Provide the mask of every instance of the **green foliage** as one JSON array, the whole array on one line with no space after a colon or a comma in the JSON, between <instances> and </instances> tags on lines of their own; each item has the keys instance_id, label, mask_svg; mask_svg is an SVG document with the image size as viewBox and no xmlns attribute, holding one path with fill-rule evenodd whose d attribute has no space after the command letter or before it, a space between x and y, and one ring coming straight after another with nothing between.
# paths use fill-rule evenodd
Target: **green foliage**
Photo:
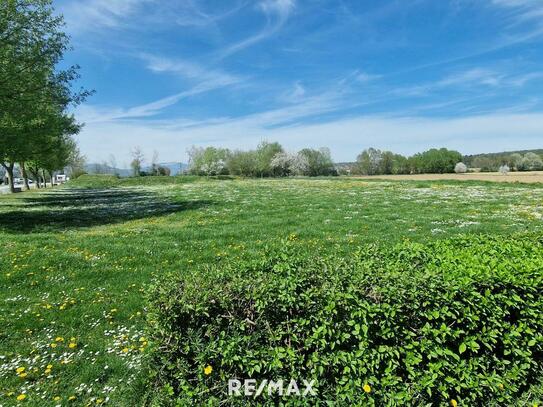
<instances>
[{"instance_id":1,"label":"green foliage","mask_svg":"<svg viewBox=\"0 0 543 407\"><path fill-rule=\"evenodd\" d=\"M299 154L301 157L305 158L307 165L305 170L304 175L311 176L320 176L337 175L331 156L330 150L327 148L321 148L317 150L315 149L305 148L300 151Z\"/></svg>"},{"instance_id":2,"label":"green foliage","mask_svg":"<svg viewBox=\"0 0 543 407\"><path fill-rule=\"evenodd\" d=\"M33 161L31 166L50 172L61 169L68 164L76 146L70 136L79 132L80 126L68 112L68 108L83 101L91 93L86 91L72 91L72 83L79 78L77 65L61 70L57 69L63 58L65 51L69 49L69 38L64 32L64 17L56 15L51 0L0 1L0 137L0 162L10 176L11 189L14 190L12 181L14 163L21 163L23 168L26 161Z\"/></svg>"},{"instance_id":3,"label":"green foliage","mask_svg":"<svg viewBox=\"0 0 543 407\"><path fill-rule=\"evenodd\" d=\"M422 244L405 242L394 247L364 246L347 259L336 255L315 255L315 251L286 240L281 248L249 262L238 261L194 270L157 282L150 291L149 330L156 348L152 360L159 404L196 405L243 405L248 399L227 397L227 381L231 378L280 379L316 379L318 400L349 405L448 405L453 398L461 405L512 405L520 400L536 402L528 388L536 385L543 366L543 297L543 238L530 235L503 239L486 236L468 236ZM208 364L213 367L212 375L206 376L203 370ZM298 405L295 399L284 398L284 404ZM279 400L262 398L261 402L272 405ZM369 394L362 389L365 384L372 386Z\"/></svg>"},{"instance_id":4,"label":"green foliage","mask_svg":"<svg viewBox=\"0 0 543 407\"><path fill-rule=\"evenodd\" d=\"M231 153L228 157L226 162L226 166L228 173L232 175L243 176L257 176L258 170L258 162L256 153L253 151L244 151L238 150Z\"/></svg>"},{"instance_id":5,"label":"green foliage","mask_svg":"<svg viewBox=\"0 0 543 407\"><path fill-rule=\"evenodd\" d=\"M508 165L512 171L530 171L543 169L543 161L542 163L543 150L525 150L523 151L511 152L493 153L465 156L463 161L471 167L477 168L484 172L489 171L498 171L499 167L503 165Z\"/></svg>"},{"instance_id":6,"label":"green foliage","mask_svg":"<svg viewBox=\"0 0 543 407\"><path fill-rule=\"evenodd\" d=\"M372 148L368 148L358 155L356 163L353 169L355 173L365 175L400 174L419 173L450 173L454 172L455 165L461 161L462 157L460 153L443 148L439 149L432 149L422 153L418 153L411 157L407 158L399 154L395 154L389 151L383 151Z\"/></svg>"},{"instance_id":7,"label":"green foliage","mask_svg":"<svg viewBox=\"0 0 543 407\"><path fill-rule=\"evenodd\" d=\"M189 160L189 172L194 175L204 175L208 176L217 175L224 175L228 173L226 166L226 161L231 153L228 149L209 147L204 148L200 147L193 147L188 150Z\"/></svg>"},{"instance_id":8,"label":"green foliage","mask_svg":"<svg viewBox=\"0 0 543 407\"><path fill-rule=\"evenodd\" d=\"M419 153L410 158L412 172L417 173L453 173L456 164L462 160L462 156L459 152L443 148L438 149L431 149L422 153Z\"/></svg>"}]
</instances>

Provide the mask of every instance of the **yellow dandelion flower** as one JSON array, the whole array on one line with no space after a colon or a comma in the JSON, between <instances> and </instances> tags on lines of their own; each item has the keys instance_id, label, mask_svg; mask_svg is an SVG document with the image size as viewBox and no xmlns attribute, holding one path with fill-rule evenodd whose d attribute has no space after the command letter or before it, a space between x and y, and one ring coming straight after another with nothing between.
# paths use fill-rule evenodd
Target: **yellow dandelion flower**
<instances>
[{"instance_id":1,"label":"yellow dandelion flower","mask_svg":"<svg viewBox=\"0 0 543 407\"><path fill-rule=\"evenodd\" d=\"M58 401L62 398L60 396L56 396L52 399L55 401Z\"/></svg>"},{"instance_id":2,"label":"yellow dandelion flower","mask_svg":"<svg viewBox=\"0 0 543 407\"><path fill-rule=\"evenodd\" d=\"M57 344L56 343L52 343L50 344L51 348L56 348L57 346Z\"/></svg>"},{"instance_id":3,"label":"yellow dandelion flower","mask_svg":"<svg viewBox=\"0 0 543 407\"><path fill-rule=\"evenodd\" d=\"M17 374L19 374L25 371L26 368L24 367L18 367L16 370Z\"/></svg>"},{"instance_id":4,"label":"yellow dandelion flower","mask_svg":"<svg viewBox=\"0 0 543 407\"><path fill-rule=\"evenodd\" d=\"M125 348L122 349L123 354L124 353L126 353L130 350L129 349L125 347Z\"/></svg>"},{"instance_id":5,"label":"yellow dandelion flower","mask_svg":"<svg viewBox=\"0 0 543 407\"><path fill-rule=\"evenodd\" d=\"M501 390L505 389L504 388L504 386L501 382L499 385L498 383L498 388Z\"/></svg>"},{"instance_id":6,"label":"yellow dandelion flower","mask_svg":"<svg viewBox=\"0 0 543 407\"><path fill-rule=\"evenodd\" d=\"M454 399L453 398L450 402L451 406L453 407L457 407L458 404L456 400Z\"/></svg>"},{"instance_id":7,"label":"yellow dandelion flower","mask_svg":"<svg viewBox=\"0 0 543 407\"><path fill-rule=\"evenodd\" d=\"M77 344L72 342L71 343L70 342L68 346L70 346L68 347L72 349L77 347Z\"/></svg>"},{"instance_id":8,"label":"yellow dandelion flower","mask_svg":"<svg viewBox=\"0 0 543 407\"><path fill-rule=\"evenodd\" d=\"M51 369L49 368L44 371L46 373L44 374L48 374L51 373Z\"/></svg>"},{"instance_id":9,"label":"yellow dandelion flower","mask_svg":"<svg viewBox=\"0 0 543 407\"><path fill-rule=\"evenodd\" d=\"M53 365L49 364L45 367L48 369L52 369L53 367Z\"/></svg>"},{"instance_id":10,"label":"yellow dandelion flower","mask_svg":"<svg viewBox=\"0 0 543 407\"><path fill-rule=\"evenodd\" d=\"M103 403L103 399L97 399L96 402L96 404L102 404Z\"/></svg>"},{"instance_id":11,"label":"yellow dandelion flower","mask_svg":"<svg viewBox=\"0 0 543 407\"><path fill-rule=\"evenodd\" d=\"M144 337L140 337L139 340L139 342L146 342L146 338Z\"/></svg>"},{"instance_id":12,"label":"yellow dandelion flower","mask_svg":"<svg viewBox=\"0 0 543 407\"><path fill-rule=\"evenodd\" d=\"M204 373L205 375L209 375L211 374L213 369L211 365L209 365L204 368Z\"/></svg>"},{"instance_id":13,"label":"yellow dandelion flower","mask_svg":"<svg viewBox=\"0 0 543 407\"><path fill-rule=\"evenodd\" d=\"M63 342L64 340L64 338L62 337L56 337L55 340L57 342Z\"/></svg>"},{"instance_id":14,"label":"yellow dandelion flower","mask_svg":"<svg viewBox=\"0 0 543 407\"><path fill-rule=\"evenodd\" d=\"M71 395L68 399L70 401L72 401L76 399L76 396L75 395Z\"/></svg>"},{"instance_id":15,"label":"yellow dandelion flower","mask_svg":"<svg viewBox=\"0 0 543 407\"><path fill-rule=\"evenodd\" d=\"M21 401L25 400L27 396L25 395L27 394L21 394L17 396L17 400L20 401Z\"/></svg>"},{"instance_id":16,"label":"yellow dandelion flower","mask_svg":"<svg viewBox=\"0 0 543 407\"><path fill-rule=\"evenodd\" d=\"M25 372L21 373L19 375L20 378L25 378L27 375L27 373Z\"/></svg>"},{"instance_id":17,"label":"yellow dandelion flower","mask_svg":"<svg viewBox=\"0 0 543 407\"><path fill-rule=\"evenodd\" d=\"M371 387L370 385L366 383L363 387L364 392L369 393L371 392Z\"/></svg>"}]
</instances>

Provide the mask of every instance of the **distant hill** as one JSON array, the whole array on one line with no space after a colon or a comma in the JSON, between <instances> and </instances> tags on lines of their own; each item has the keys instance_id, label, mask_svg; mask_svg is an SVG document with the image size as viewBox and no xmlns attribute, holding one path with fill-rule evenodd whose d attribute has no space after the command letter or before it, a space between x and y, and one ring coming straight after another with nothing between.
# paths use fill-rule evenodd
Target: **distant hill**
<instances>
[{"instance_id":1,"label":"distant hill","mask_svg":"<svg viewBox=\"0 0 543 407\"><path fill-rule=\"evenodd\" d=\"M133 172L129 169L125 169L115 168L105 164L95 163L89 163L84 165L84 170L89 174L116 174L122 177L129 177Z\"/></svg>"},{"instance_id":2,"label":"distant hill","mask_svg":"<svg viewBox=\"0 0 543 407\"><path fill-rule=\"evenodd\" d=\"M110 166L106 164L94 163L90 163L85 165L84 170L89 174L116 174L122 177L128 177L132 175L132 169L115 168ZM168 163L158 163L157 165L170 169L170 175L172 176L177 175L187 169L188 165L184 163L166 162ZM147 166L142 168L142 170L148 172L151 168L151 166Z\"/></svg>"}]
</instances>

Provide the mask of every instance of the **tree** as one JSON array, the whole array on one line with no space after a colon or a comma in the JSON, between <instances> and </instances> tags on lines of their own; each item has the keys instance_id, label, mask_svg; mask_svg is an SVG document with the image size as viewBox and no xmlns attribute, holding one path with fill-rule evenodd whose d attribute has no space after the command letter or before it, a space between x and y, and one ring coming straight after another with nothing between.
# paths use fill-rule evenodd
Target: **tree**
<instances>
[{"instance_id":1,"label":"tree","mask_svg":"<svg viewBox=\"0 0 543 407\"><path fill-rule=\"evenodd\" d=\"M467 166L462 162L460 162L456 164L455 169L454 168L455 173L459 174L463 174L467 172Z\"/></svg>"},{"instance_id":2,"label":"tree","mask_svg":"<svg viewBox=\"0 0 543 407\"><path fill-rule=\"evenodd\" d=\"M317 150L308 148L302 149L299 153L300 156L304 157L307 163L306 172L305 170L304 175L312 176L331 175L337 175L333 162L331 158L330 149L323 147Z\"/></svg>"},{"instance_id":3,"label":"tree","mask_svg":"<svg viewBox=\"0 0 543 407\"><path fill-rule=\"evenodd\" d=\"M298 154L293 154L286 152L278 152L273 158L270 164L271 170L273 175L281 177L286 176L298 175L302 175L308 171L309 164L307 160L304 155Z\"/></svg>"},{"instance_id":4,"label":"tree","mask_svg":"<svg viewBox=\"0 0 543 407\"><path fill-rule=\"evenodd\" d=\"M392 152L388 151L384 151L381 155L381 159L379 165L379 173L382 174L393 174L394 168L395 155Z\"/></svg>"},{"instance_id":5,"label":"tree","mask_svg":"<svg viewBox=\"0 0 543 407\"><path fill-rule=\"evenodd\" d=\"M192 146L187 152L189 156L189 173L196 175L204 175L208 176L215 175L223 175L227 174L227 170L226 163L231 152L227 149L208 147L205 148Z\"/></svg>"},{"instance_id":6,"label":"tree","mask_svg":"<svg viewBox=\"0 0 543 407\"><path fill-rule=\"evenodd\" d=\"M261 177L268 176L272 175L271 170L271 162L274 157L279 153L283 152L283 148L279 143L275 142L271 143L264 141L258 145L255 154L257 175Z\"/></svg>"},{"instance_id":7,"label":"tree","mask_svg":"<svg viewBox=\"0 0 543 407\"><path fill-rule=\"evenodd\" d=\"M410 170L408 158L400 154L394 154L393 157L393 174L409 174Z\"/></svg>"},{"instance_id":8,"label":"tree","mask_svg":"<svg viewBox=\"0 0 543 407\"><path fill-rule=\"evenodd\" d=\"M269 164L267 170L259 163L259 158L257 152L253 151L245 151L237 150L228 155L226 162L226 168L229 174L233 175L248 176L262 176L265 170L268 174L269 170Z\"/></svg>"},{"instance_id":9,"label":"tree","mask_svg":"<svg viewBox=\"0 0 543 407\"><path fill-rule=\"evenodd\" d=\"M15 162L20 163L26 180L26 162L39 157L38 161L44 157L39 150L45 148L51 137L62 137L62 132L53 133L50 117L62 118L68 106L77 104L84 100L91 92L84 91L72 92L71 83L78 78L78 67L73 66L61 71L55 69L69 46L69 39L63 31L64 23L63 18L54 14L51 0L7 0L0 3L0 162L8 174L12 192L14 191L13 176Z\"/></svg>"},{"instance_id":10,"label":"tree","mask_svg":"<svg viewBox=\"0 0 543 407\"><path fill-rule=\"evenodd\" d=\"M157 168L157 174L155 175L162 176L170 176L171 172L170 168L162 166L159 165Z\"/></svg>"},{"instance_id":11,"label":"tree","mask_svg":"<svg viewBox=\"0 0 543 407\"><path fill-rule=\"evenodd\" d=\"M373 148L368 148L361 153L357 157L357 161L355 169L356 172L363 175L374 175L379 174L382 157L382 153L380 150Z\"/></svg>"},{"instance_id":12,"label":"tree","mask_svg":"<svg viewBox=\"0 0 543 407\"><path fill-rule=\"evenodd\" d=\"M158 163L159 155L157 151L155 150L154 150L151 163L151 175L159 175L158 172Z\"/></svg>"},{"instance_id":13,"label":"tree","mask_svg":"<svg viewBox=\"0 0 543 407\"><path fill-rule=\"evenodd\" d=\"M141 175L142 169L143 164L145 160L144 155L140 147L136 146L132 151L131 153L132 157L131 166L133 172L133 176L137 177Z\"/></svg>"},{"instance_id":14,"label":"tree","mask_svg":"<svg viewBox=\"0 0 543 407\"><path fill-rule=\"evenodd\" d=\"M445 148L439 149L431 149L422 153L415 154L410 160L413 172L418 173L450 173L454 172L455 165L462 160L462 155L458 152L453 150L449 150Z\"/></svg>"},{"instance_id":15,"label":"tree","mask_svg":"<svg viewBox=\"0 0 543 407\"><path fill-rule=\"evenodd\" d=\"M507 161L507 166L512 169L514 169L518 171L522 166L522 155L518 153L514 153L509 156L509 157Z\"/></svg>"},{"instance_id":16,"label":"tree","mask_svg":"<svg viewBox=\"0 0 543 407\"><path fill-rule=\"evenodd\" d=\"M532 152L527 152L524 156L521 161L521 162L520 166L523 171L537 171L543 169L543 161L540 156Z\"/></svg>"}]
</instances>

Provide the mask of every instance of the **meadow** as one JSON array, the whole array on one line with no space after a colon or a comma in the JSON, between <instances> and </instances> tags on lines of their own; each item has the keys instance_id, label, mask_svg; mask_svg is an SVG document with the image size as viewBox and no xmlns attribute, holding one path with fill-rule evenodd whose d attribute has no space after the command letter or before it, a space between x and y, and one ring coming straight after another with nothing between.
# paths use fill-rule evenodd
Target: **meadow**
<instances>
[{"instance_id":1,"label":"meadow","mask_svg":"<svg viewBox=\"0 0 543 407\"><path fill-rule=\"evenodd\" d=\"M507 238L525 233L539 234L543 227L543 187L539 184L502 184L485 182L423 181L380 181L345 178L260 180L246 179L183 177L151 177L121 180L111 177L84 176L66 186L0 197L0 405L138 405L146 395L150 374L162 368L153 364L157 359L149 356L154 346L147 328L148 299L154 282L163 280L165 276L187 276L197 274L204 268L250 260L289 242L320 254L349 255L370 244L393 245L407 242L430 243L456 236L484 235Z\"/></svg>"}]
</instances>

